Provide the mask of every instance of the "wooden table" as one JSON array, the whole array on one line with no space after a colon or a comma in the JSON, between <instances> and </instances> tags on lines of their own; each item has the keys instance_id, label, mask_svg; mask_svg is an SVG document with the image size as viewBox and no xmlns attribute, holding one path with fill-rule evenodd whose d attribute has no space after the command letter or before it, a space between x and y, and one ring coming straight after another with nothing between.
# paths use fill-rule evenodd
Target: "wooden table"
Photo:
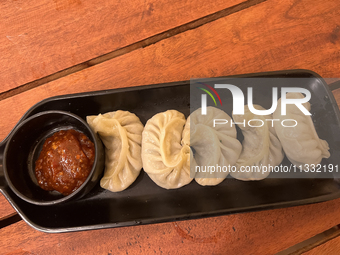
<instances>
[{"instance_id":1,"label":"wooden table","mask_svg":"<svg viewBox=\"0 0 340 255\"><path fill-rule=\"evenodd\" d=\"M0 117L0 140L4 139L25 112L36 103L45 98L56 95L185 80L195 77L211 77L289 69L309 69L326 78L340 78L340 2L336 0L290 0L286 1L272 0L233 0L197 1L177 0L170 1L142 0L119 1L97 0L36 0L28 1L18 0L8 1L0 2ZM340 224L340 199L311 205L177 222L59 234L48 234L37 231L18 218L16 212L0 194L0 254L160 254L275 254ZM297 253L305 251L309 254L340 254L340 231L335 231L307 245L303 244L291 250ZM340 88L332 91L340 103Z\"/></svg>"}]
</instances>

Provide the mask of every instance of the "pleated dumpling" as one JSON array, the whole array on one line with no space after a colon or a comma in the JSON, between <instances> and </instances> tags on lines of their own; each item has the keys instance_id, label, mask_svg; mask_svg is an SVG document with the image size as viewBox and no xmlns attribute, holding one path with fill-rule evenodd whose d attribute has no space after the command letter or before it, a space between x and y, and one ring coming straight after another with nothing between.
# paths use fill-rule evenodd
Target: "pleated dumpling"
<instances>
[{"instance_id":1,"label":"pleated dumpling","mask_svg":"<svg viewBox=\"0 0 340 255\"><path fill-rule=\"evenodd\" d=\"M296 105L288 104L286 108L286 115L282 116L281 113L281 99L278 100L278 106L276 110L273 114L273 118L280 120L275 122L274 123L274 128L281 143L284 151L289 161L298 167L303 169L307 166L314 165L315 166L321 162L322 158L330 158L329 145L326 141L319 138L314 126L311 116L304 114ZM296 121L297 125L294 127L285 127L280 123L286 119L291 119ZM304 98L304 96L300 93L286 93L286 99L293 99ZM309 102L301 104L310 112L311 107Z\"/></svg>"},{"instance_id":2,"label":"pleated dumpling","mask_svg":"<svg viewBox=\"0 0 340 255\"><path fill-rule=\"evenodd\" d=\"M104 175L100 182L102 188L115 192L122 191L131 185L137 178L142 168L141 149L141 145L143 125L136 115L127 111L117 110L119 111L110 112L96 116L87 116L87 121L91 128L97 133L98 133L105 147L105 168Z\"/></svg>"},{"instance_id":3,"label":"pleated dumpling","mask_svg":"<svg viewBox=\"0 0 340 255\"><path fill-rule=\"evenodd\" d=\"M165 189L172 189L179 188L191 182L190 173L190 148L189 144L190 134L188 136L189 128L185 126L186 120L183 114L175 110L170 110L156 114L147 121L142 136L142 151L143 169L156 184Z\"/></svg>"},{"instance_id":4,"label":"pleated dumpling","mask_svg":"<svg viewBox=\"0 0 340 255\"><path fill-rule=\"evenodd\" d=\"M231 119L229 115L222 110L214 107L207 107L207 115L201 115L201 108L198 109L191 114L187 122L190 122L190 145L193 149L194 153L194 160L197 167L191 169L195 172L195 178L196 182L203 186L210 185L216 185L222 182L230 172L228 171L222 171L234 166L242 150L242 145L237 139L237 132L235 126L231 124ZM214 119L220 120L219 124L214 123ZM214 169L214 171L208 171L208 169Z\"/></svg>"},{"instance_id":5,"label":"pleated dumpling","mask_svg":"<svg viewBox=\"0 0 340 255\"><path fill-rule=\"evenodd\" d=\"M244 137L242 144L243 148L240 156L236 163L236 167L237 171L230 174L235 178L242 180L260 180L266 178L270 173L270 168L278 165L282 162L284 155L281 144L278 138L277 138L275 130L273 126L272 115L263 116L252 113L246 105L244 111L244 115L232 115L235 122L241 130ZM258 110L264 110L264 108L258 105L254 105L254 108Z\"/></svg>"}]
</instances>

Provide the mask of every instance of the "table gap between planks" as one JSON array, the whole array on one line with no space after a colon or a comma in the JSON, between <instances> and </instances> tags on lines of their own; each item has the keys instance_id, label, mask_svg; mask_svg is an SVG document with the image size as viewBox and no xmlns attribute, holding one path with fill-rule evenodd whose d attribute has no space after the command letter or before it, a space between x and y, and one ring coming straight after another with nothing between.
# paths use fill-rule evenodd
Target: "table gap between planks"
<instances>
[{"instance_id":1,"label":"table gap between planks","mask_svg":"<svg viewBox=\"0 0 340 255\"><path fill-rule=\"evenodd\" d=\"M336 1L312 1L302 0L280 1L217 1L213 3L180 1L170 4L161 1L132 1L115 5L107 1L85 3L79 0L34 1L29 4L19 0L1 3L0 24L5 24L0 40L1 54L0 59L2 84L1 88L0 115L4 121L0 125L0 140L4 139L20 118L31 106L45 98L56 95L185 80L195 77L210 77L288 69L310 69L325 77L340 77L340 43L339 39L340 25L338 17L340 4ZM36 231L22 221L10 225L0 230L0 246L12 254L28 252L43 253L48 249L42 245L46 242L55 248L55 254L74 250L79 252L94 251L95 247L99 253L109 253L108 246L123 251L129 248L133 252L153 252L156 248L168 253L174 246L169 243L186 244L179 249L193 252L202 250L218 253L237 251L246 254L251 250L259 254L271 254L278 252L328 229L339 223L340 199L319 204L173 223L65 234L47 234ZM0 201L0 219L8 218L15 212L2 195ZM99 243L105 235L111 236L107 246ZM333 91L336 98L340 103L340 89ZM42 25L38 22L43 18L47 21ZM149 238L155 242L148 243Z\"/></svg>"}]
</instances>

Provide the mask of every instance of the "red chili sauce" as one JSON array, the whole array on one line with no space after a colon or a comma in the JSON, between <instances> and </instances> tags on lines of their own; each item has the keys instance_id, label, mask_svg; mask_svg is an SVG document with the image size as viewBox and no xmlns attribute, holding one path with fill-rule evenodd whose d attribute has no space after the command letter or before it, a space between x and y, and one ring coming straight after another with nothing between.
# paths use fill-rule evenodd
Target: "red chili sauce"
<instances>
[{"instance_id":1,"label":"red chili sauce","mask_svg":"<svg viewBox=\"0 0 340 255\"><path fill-rule=\"evenodd\" d=\"M81 186L85 181L91 171L94 162L95 154L95 150L94 145L87 136L80 132L70 129L72 130L63 130L55 133L44 142L43 147L38 159L35 163L35 173L39 186L43 189L49 191L55 190L65 195L69 195Z\"/></svg>"}]
</instances>

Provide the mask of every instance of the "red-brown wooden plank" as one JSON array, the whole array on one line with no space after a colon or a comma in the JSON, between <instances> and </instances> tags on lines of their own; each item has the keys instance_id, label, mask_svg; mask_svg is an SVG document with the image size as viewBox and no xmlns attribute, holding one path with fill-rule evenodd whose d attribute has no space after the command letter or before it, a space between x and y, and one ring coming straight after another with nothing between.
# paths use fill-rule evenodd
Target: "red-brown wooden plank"
<instances>
[{"instance_id":1,"label":"red-brown wooden plank","mask_svg":"<svg viewBox=\"0 0 340 255\"><path fill-rule=\"evenodd\" d=\"M5 91L99 56L128 45L221 10L242 2L242 0L223 0L209 1L197 0L193 1L183 0L166 1L162 0L137 0L123 1L91 0L87 1L75 0L35 0L29 1L18 0L14 1L0 1L0 92Z\"/></svg>"},{"instance_id":2,"label":"red-brown wooden plank","mask_svg":"<svg viewBox=\"0 0 340 255\"><path fill-rule=\"evenodd\" d=\"M13 208L2 194L0 194L0 221L4 218L5 218L10 215L14 213L16 213L15 212L14 208Z\"/></svg>"},{"instance_id":3,"label":"red-brown wooden plank","mask_svg":"<svg viewBox=\"0 0 340 255\"><path fill-rule=\"evenodd\" d=\"M68 76L4 100L0 102L0 117L6 121L0 122L0 139L4 138L23 114L27 110L34 104L46 97L63 94L97 90L189 79L193 77L210 77L244 73L299 68L310 69L325 77L340 77L340 44L338 11L340 7L340 1L319 1L295 0L288 2L270 1L242 11L216 21L167 39L145 48L137 50Z\"/></svg>"},{"instance_id":4,"label":"red-brown wooden plank","mask_svg":"<svg viewBox=\"0 0 340 255\"><path fill-rule=\"evenodd\" d=\"M26 252L30 254L120 254L226 254L273 254L311 237L332 227L340 221L340 199L324 203L259 212L233 215L188 221L111 229L57 234L47 234L35 230L22 221L4 228L0 230L0 242L1 252L13 254Z\"/></svg>"},{"instance_id":5,"label":"red-brown wooden plank","mask_svg":"<svg viewBox=\"0 0 340 255\"><path fill-rule=\"evenodd\" d=\"M305 255L338 255L340 252L340 237L337 237L333 239L319 246L318 246L307 252L303 253Z\"/></svg>"}]
</instances>

